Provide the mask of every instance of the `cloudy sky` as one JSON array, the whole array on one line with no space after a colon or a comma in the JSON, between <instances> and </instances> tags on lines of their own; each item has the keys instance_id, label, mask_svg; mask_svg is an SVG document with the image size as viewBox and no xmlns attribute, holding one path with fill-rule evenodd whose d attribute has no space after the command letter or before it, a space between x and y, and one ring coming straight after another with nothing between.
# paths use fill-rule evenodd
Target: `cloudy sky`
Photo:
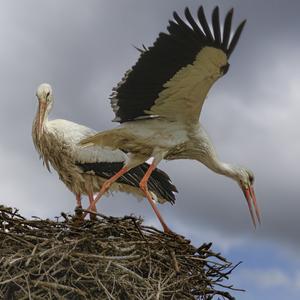
<instances>
[{"instance_id":1,"label":"cloudy sky","mask_svg":"<svg viewBox=\"0 0 300 300\"><path fill-rule=\"evenodd\" d=\"M173 161L159 165L171 176L179 191L176 204L162 206L161 210L167 222L172 229L191 238L194 244L212 241L215 247L234 262L243 261L231 279L236 286L248 290L243 294L235 294L238 299L296 299L300 291L300 240L299 236L300 218L299 180L300 130L299 122L300 110L299 88L300 84L300 34L300 1L199 1L167 0L163 1L121 0L74 0L28 1L4 0L0 2L0 97L1 101L0 118L0 172L1 203L18 208L26 216L36 215L53 218L62 211L72 212L75 203L73 196L58 179L56 173L49 174L39 160L31 141L31 125L37 106L34 89L42 82L48 82L54 87L55 103L52 118L63 118L84 124L100 131L116 125L110 122L113 116L108 99L112 87L116 85L126 70L135 63L139 53L131 46L151 45L160 31L164 31L174 10L181 14L187 5L194 14L202 3L208 16L216 4L220 5L221 17L231 7L235 8L234 22L235 26L246 17L248 21L239 43L230 59L231 67L227 75L215 84L206 101L201 121L209 133L222 160L247 166L254 171L256 178L255 188L263 216L263 224L258 230L253 230L244 199L236 183L213 173L197 162L189 161ZM105 197L97 206L104 214L121 215L132 213L143 216L148 224L159 225L146 201L140 202L125 194L117 194L112 197Z\"/></svg>"}]
</instances>

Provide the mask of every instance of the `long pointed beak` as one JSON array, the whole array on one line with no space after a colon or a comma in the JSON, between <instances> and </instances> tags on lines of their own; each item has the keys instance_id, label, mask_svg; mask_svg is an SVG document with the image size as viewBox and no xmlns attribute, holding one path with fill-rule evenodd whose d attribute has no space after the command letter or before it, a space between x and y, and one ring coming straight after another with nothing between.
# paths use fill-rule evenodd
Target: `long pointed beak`
<instances>
[{"instance_id":1,"label":"long pointed beak","mask_svg":"<svg viewBox=\"0 0 300 300\"><path fill-rule=\"evenodd\" d=\"M256 198L253 186L249 185L250 186L242 187L242 188L244 195L246 199L251 217L254 226L256 229L256 223L257 225L256 219L260 225L261 223L261 216L260 211L258 207Z\"/></svg>"},{"instance_id":2,"label":"long pointed beak","mask_svg":"<svg viewBox=\"0 0 300 300\"><path fill-rule=\"evenodd\" d=\"M39 101L38 116L38 125L37 123L38 129L38 139L40 139L42 134L43 134L43 123L47 106L47 104L46 100L42 99Z\"/></svg>"}]
</instances>

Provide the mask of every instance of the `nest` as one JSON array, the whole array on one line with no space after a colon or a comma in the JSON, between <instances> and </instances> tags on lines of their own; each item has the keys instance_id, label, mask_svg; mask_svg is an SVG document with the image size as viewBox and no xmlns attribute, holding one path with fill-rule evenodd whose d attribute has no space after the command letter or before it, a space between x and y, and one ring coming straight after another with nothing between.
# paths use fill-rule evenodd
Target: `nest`
<instances>
[{"instance_id":1,"label":"nest","mask_svg":"<svg viewBox=\"0 0 300 300\"><path fill-rule=\"evenodd\" d=\"M214 253L211 249L211 243L195 248L189 241L178 235L168 235L152 227L143 225L141 219L131 216L121 218L109 217L98 214L95 221L86 221L81 223L74 217L64 214L56 220L44 220L34 217L27 219L18 214L17 210L0 206L0 299L140 299L235 299L230 293L234 288L226 283L230 274L236 266L229 262L218 253Z\"/></svg>"}]
</instances>

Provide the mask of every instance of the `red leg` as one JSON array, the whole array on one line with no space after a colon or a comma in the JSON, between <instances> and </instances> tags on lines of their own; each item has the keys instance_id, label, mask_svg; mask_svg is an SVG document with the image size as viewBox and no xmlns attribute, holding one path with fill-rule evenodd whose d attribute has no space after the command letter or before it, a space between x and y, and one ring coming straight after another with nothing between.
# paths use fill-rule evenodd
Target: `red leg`
<instances>
[{"instance_id":1,"label":"red leg","mask_svg":"<svg viewBox=\"0 0 300 300\"><path fill-rule=\"evenodd\" d=\"M78 193L76 195L76 201L77 207L82 208L81 199L81 195L82 194Z\"/></svg>"},{"instance_id":2,"label":"red leg","mask_svg":"<svg viewBox=\"0 0 300 300\"><path fill-rule=\"evenodd\" d=\"M83 220L83 217L81 209L82 209L81 198L81 193L77 193L76 196L76 202L75 215L75 219L80 220L78 219Z\"/></svg>"},{"instance_id":3,"label":"red leg","mask_svg":"<svg viewBox=\"0 0 300 300\"><path fill-rule=\"evenodd\" d=\"M153 160L153 162L149 167L147 171L142 179L140 183L140 187L141 189L144 193L147 199L152 207L162 226L164 230L164 232L169 233L173 232L168 228L168 227L164 221L155 203L152 198L151 194L149 193L147 184L148 180L151 175L151 174L156 167L156 164Z\"/></svg>"},{"instance_id":4,"label":"red leg","mask_svg":"<svg viewBox=\"0 0 300 300\"><path fill-rule=\"evenodd\" d=\"M93 203L94 200L93 193L89 193L88 196L89 202L91 209L92 212L96 213L97 211L95 204L94 206ZM90 213L90 220L94 220L96 219L96 215L92 213Z\"/></svg>"},{"instance_id":5,"label":"red leg","mask_svg":"<svg viewBox=\"0 0 300 300\"><path fill-rule=\"evenodd\" d=\"M101 190L95 198L90 205L87 210L89 211L93 211L93 209L96 209L96 204L99 200L107 191L114 182L129 170L126 166L122 168L122 169L109 179L103 183ZM84 216L85 217L87 213L85 213Z\"/></svg>"}]
</instances>

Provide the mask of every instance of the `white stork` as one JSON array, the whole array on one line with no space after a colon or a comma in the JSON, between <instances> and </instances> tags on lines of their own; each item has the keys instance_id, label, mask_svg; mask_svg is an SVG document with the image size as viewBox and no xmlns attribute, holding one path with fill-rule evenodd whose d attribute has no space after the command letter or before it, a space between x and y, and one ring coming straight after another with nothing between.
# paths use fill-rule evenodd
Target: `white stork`
<instances>
[{"instance_id":1,"label":"white stork","mask_svg":"<svg viewBox=\"0 0 300 300\"><path fill-rule=\"evenodd\" d=\"M71 192L76 194L77 206L81 208L81 194L88 195L92 211L96 211L96 207L93 204L93 194L98 191L106 180L117 173L122 167L127 157L125 153L120 150L111 150L98 146L88 148L83 148L78 145L79 141L96 133L96 131L82 125L65 120L60 119L48 121L48 116L53 104L53 93L50 84L41 84L38 88L36 93L38 100L38 108L36 116L33 123L32 134L34 144L44 163L50 172L50 163L57 172L60 178ZM163 203L167 201L174 203L175 197L173 192L177 191L175 186L171 182L167 174L157 168L152 174L149 180L149 187L154 198L157 198L159 202ZM148 164L143 164L131 170L118 179L115 185L112 186L112 190L131 193L140 199L144 196L139 187L139 183L145 174L149 166Z\"/></svg>"},{"instance_id":2,"label":"white stork","mask_svg":"<svg viewBox=\"0 0 300 300\"><path fill-rule=\"evenodd\" d=\"M147 184L149 176L161 160L188 159L197 160L216 173L226 176L236 181L242 190L246 198L253 223L256 227L255 215L260 224L260 214L253 188L254 176L249 169L233 165L220 161L212 144L202 125L198 121L204 101L212 85L229 70L228 60L238 41L246 21L242 21L235 31L231 31L233 8L228 12L221 30L218 6L212 12L212 31L209 26L204 13L202 5L198 11L198 25L187 7L185 11L185 16L187 21L183 21L175 11L173 15L175 20L169 22L168 33L160 33L157 39L151 47L143 49L137 63L127 72L122 80L114 90L111 97L111 105L116 117L114 121L121 122L120 126L114 129L98 133L81 141L81 145L89 146L94 145L108 146L114 149L120 148L129 153L129 158L121 170L104 184L94 203L102 196L114 181L134 167L153 157L153 161L140 185L151 204L150 196L147 189ZM168 231L167 227L162 223L164 230Z\"/></svg>"}]
</instances>

